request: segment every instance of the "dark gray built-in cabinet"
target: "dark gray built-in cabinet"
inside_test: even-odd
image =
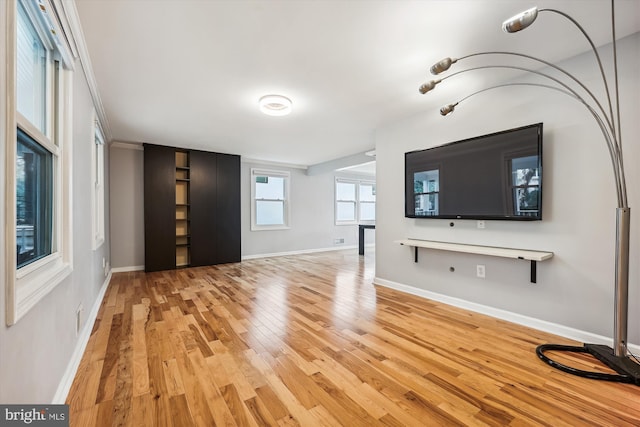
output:
[[[226,263],[241,261],[240,198],[240,156],[234,155],[144,144],[145,272]]]

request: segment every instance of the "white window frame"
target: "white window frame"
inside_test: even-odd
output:
[[[48,38],[43,40],[50,53],[47,58],[47,112],[45,134],[39,130],[17,111],[16,77],[17,57],[17,1],[3,2],[7,18],[6,37],[7,41],[5,79],[7,91],[6,108],[6,199],[5,247],[6,295],[6,325],[13,325],[72,272],[72,202],[71,198],[72,150],[72,124],[71,111],[73,66],[68,45],[60,42],[61,28],[52,19],[55,14],[50,2],[46,0],[41,5],[27,0],[18,0],[24,5],[39,31],[41,37],[46,34]],[[17,131],[18,127],[52,154],[53,170],[53,209],[51,254],[18,269],[16,243],[16,173]],[[53,60],[59,62],[58,73],[53,72]]]
[[[251,231],[278,230],[290,229],[290,207],[291,203],[290,196],[290,171],[260,169],[252,168],[251,171]],[[260,225],[256,223],[257,213],[256,184],[255,177],[262,176],[284,178],[284,187],[283,214],[284,224],[272,225]]]
[[[375,204],[376,202],[360,201],[360,185],[376,185],[375,181],[360,179],[339,177],[335,177],[334,192],[334,215],[335,225],[345,225],[370,224],[375,222],[375,220],[361,220],[361,203],[371,203]],[[338,220],[338,202],[354,202],[355,206],[355,215],[353,220]],[[355,200],[338,200],[338,193],[337,188],[339,183],[344,183],[353,184],[355,188]]]
[[[362,208],[362,204],[374,204],[374,212],[375,210],[376,200],[372,201],[361,200],[360,187],[363,186],[371,186],[375,189],[376,183],[372,181],[368,181],[360,180],[357,187],[358,203],[358,207],[357,216],[359,223],[370,223],[375,222],[375,218],[372,220],[366,220],[361,218],[363,209]],[[375,190],[374,194],[375,197]]]
[[[353,179],[339,178],[335,178],[334,191],[334,216],[336,225],[349,225],[358,224],[358,181]],[[351,220],[338,220],[338,203],[351,202],[354,204],[354,218]],[[350,184],[354,186],[354,200],[349,199],[349,200],[338,199],[338,184]]]
[[[104,178],[104,134],[94,108],[92,116],[93,139],[92,144],[92,241],[92,246],[93,250],[97,249],[104,243],[105,237],[105,201]]]

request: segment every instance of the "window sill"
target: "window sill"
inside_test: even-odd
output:
[[[250,231],[261,231],[280,230],[287,230],[291,228],[292,227],[286,226],[252,226]]]
[[[101,238],[93,242],[92,249],[93,251],[97,250],[103,245],[105,240],[104,237]]]
[[[71,274],[72,270],[71,264],[62,262],[61,257],[57,256],[54,259],[38,267],[26,274],[22,274],[20,278],[16,277],[16,281],[15,310],[13,314],[13,318],[8,319],[8,324],[14,324],[67,277]]]

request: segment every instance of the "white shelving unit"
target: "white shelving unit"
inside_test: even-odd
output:
[[[536,270],[537,262],[546,260],[553,257],[553,252],[538,251],[513,248],[508,248],[465,244],[425,240],[415,239],[402,239],[394,242],[406,246],[414,247],[414,262],[418,262],[418,248],[424,248],[438,250],[467,253],[516,259],[531,261],[531,282],[536,284]]]

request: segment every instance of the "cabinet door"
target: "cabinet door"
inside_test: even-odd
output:
[[[218,219],[218,210],[216,194],[217,182],[217,157],[216,153],[192,150],[190,154],[190,193],[191,257],[191,266],[201,266],[217,264],[216,249],[217,242],[216,233],[216,223]]]
[[[216,224],[217,246],[217,257],[218,263],[241,262],[241,224],[240,220],[241,216],[240,207],[241,203],[240,196],[240,157],[236,155],[224,154],[218,154],[217,169],[217,220]]]
[[[145,272],[155,271],[175,268],[176,257],[175,244],[175,151],[172,147],[167,147],[144,144],[144,211],[145,245]]]

